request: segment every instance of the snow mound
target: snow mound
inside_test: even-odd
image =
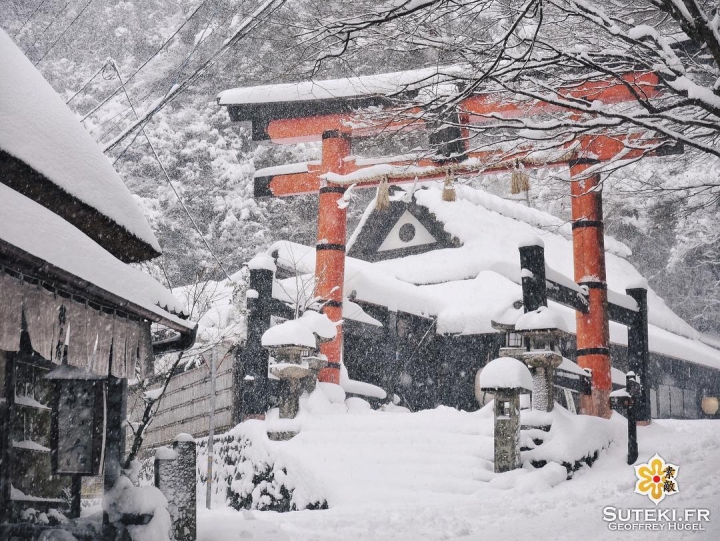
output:
[[[307,309],[297,321],[324,341],[326,341],[334,339],[337,333],[337,329],[336,324],[329,319],[326,315]]]
[[[252,270],[269,270],[275,273],[276,269],[276,266],[273,259],[269,254],[261,253],[254,256],[248,263],[248,268]]]
[[[269,328],[262,336],[262,345],[265,347],[276,347],[292,345],[303,346],[312,349],[316,349],[316,339],[314,334],[304,325],[297,320],[290,320]]]
[[[489,362],[482,370],[479,377],[480,388],[484,390],[509,389],[521,389],[532,390],[532,377],[528,368],[524,363],[511,357],[502,357]]]

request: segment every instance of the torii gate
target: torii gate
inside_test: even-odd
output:
[[[602,204],[600,174],[591,170],[595,165],[618,158],[634,159],[649,153],[656,155],[678,152],[661,141],[644,139],[642,134],[608,134],[583,136],[558,151],[540,155],[529,145],[508,153],[500,150],[471,151],[466,148],[471,126],[503,118],[525,118],[553,112],[570,112],[557,105],[539,101],[506,99],[496,94],[472,95],[458,105],[458,127],[435,132],[435,141],[444,144],[447,155],[417,160],[401,159],[368,165],[351,156],[351,140],[392,130],[425,128],[422,116],[369,123],[358,122],[359,112],[374,107],[392,107],[388,85],[380,85],[371,77],[229,90],[218,95],[219,105],[226,105],[233,120],[252,121],[253,140],[270,140],[279,144],[290,144],[306,141],[322,141],[321,161],[266,169],[256,172],[254,196],[288,196],[319,192],[318,232],[316,248],[315,295],[326,300],[323,311],[332,321],[342,320],[346,231],[346,205],[339,204],[348,186],[375,187],[382,181],[398,183],[445,178],[451,169],[456,174],[472,173],[479,174],[513,170],[520,161],[526,167],[569,167],[571,178],[574,266],[574,281],[588,288],[588,311],[576,313],[577,363],[592,370],[592,394],[580,404],[582,413],[605,417],[610,415],[611,370]],[[599,79],[557,91],[560,97],[597,101],[608,104],[634,100],[636,92],[651,97],[658,94],[658,78],[651,72],[631,72],[623,76],[623,81]],[[320,381],[339,383],[344,333],[340,327],[336,338],[321,347],[329,366],[320,372]],[[395,75],[407,81],[407,73]],[[381,76],[387,82],[392,74]]]

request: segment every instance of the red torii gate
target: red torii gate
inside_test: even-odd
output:
[[[292,90],[300,85],[275,85],[273,89],[284,87],[291,92],[285,101],[257,99],[264,87],[232,90],[217,97],[219,104],[228,106],[232,120],[251,120],[254,140],[268,139],[279,144],[322,140],[322,157],[319,163],[299,164],[298,168],[270,168],[255,178],[255,196],[287,196],[319,192],[318,232],[316,248],[315,295],[326,300],[323,311],[335,322],[342,320],[346,230],[346,205],[338,204],[348,186],[365,187],[378,186],[381,180],[397,183],[446,178],[447,174],[492,173],[514,170],[521,161],[525,167],[569,166],[571,179],[574,265],[575,282],[588,288],[588,313],[577,312],[577,361],[581,367],[591,369],[593,374],[592,394],[584,398],[580,408],[583,413],[606,417],[610,416],[611,366],[609,351],[609,333],[601,188],[599,174],[588,170],[597,164],[618,158],[635,159],[649,152],[656,155],[669,153],[662,141],[643,139],[643,134],[585,135],[558,151],[539,156],[530,145],[508,152],[500,150],[462,151],[459,156],[394,161],[364,167],[351,157],[351,140],[390,130],[425,128],[422,116],[367,123],[358,121],[358,110],[381,106],[389,107],[393,105],[383,94],[363,93],[313,99],[306,96],[293,100]],[[466,145],[472,125],[498,121],[496,117],[511,118],[530,117],[568,109],[548,102],[507,100],[495,93],[468,97],[458,107],[459,128],[448,142]],[[623,75],[623,81],[600,79],[558,90],[558,97],[602,102],[607,104],[635,100],[638,93],[651,98],[658,93],[658,79],[652,72],[633,72]],[[343,333],[339,327],[337,337],[320,347],[330,363],[319,375],[321,381],[339,383]],[[327,81],[327,86],[337,87],[336,81]]]

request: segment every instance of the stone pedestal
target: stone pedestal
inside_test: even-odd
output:
[[[164,494],[168,501],[168,508],[172,521],[172,529],[173,539],[177,541],[195,541],[197,532],[196,503],[196,443],[189,434],[181,434],[176,437],[171,448],[161,448],[156,451],[154,468],[155,478],[155,486]]]
[[[533,382],[532,403],[532,409],[540,411],[549,412],[553,410],[554,406],[554,380],[555,370],[562,362],[562,356],[554,351],[530,351],[522,354],[521,359],[528,367],[531,373]]]
[[[270,364],[270,373],[285,383],[280,394],[279,413],[280,418],[285,419],[292,419],[297,415],[299,408],[299,400],[303,387],[303,380],[311,375],[311,371],[307,363],[298,364],[282,363]]]

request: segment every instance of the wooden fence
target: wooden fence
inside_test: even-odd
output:
[[[201,366],[176,375],[171,379],[166,392],[162,398],[157,413],[145,433],[143,447],[147,449],[168,444],[180,433],[188,433],[197,438],[208,434],[210,405],[210,369],[205,363]],[[220,433],[232,427],[232,402],[233,392],[232,355],[224,345],[218,345],[217,349],[215,416],[215,433]],[[133,421],[138,421],[144,407],[141,399],[130,390],[128,398],[128,417]],[[132,433],[128,431],[128,447],[132,442]],[[159,388],[163,384],[159,381],[155,388]],[[208,359],[211,353],[207,352],[204,357]]]

